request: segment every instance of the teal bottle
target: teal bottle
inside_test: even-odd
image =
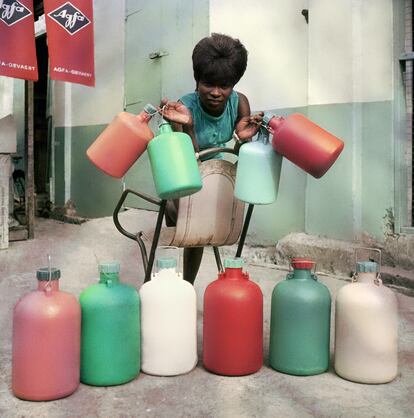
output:
[[[243,144],[240,149],[236,175],[235,190],[235,197],[242,201],[250,204],[263,205],[270,204],[276,201],[279,187],[280,175],[282,163],[282,156],[273,150],[272,146],[269,142],[269,132],[263,128],[259,132],[257,140]]]
[[[194,150],[190,136],[182,132],[174,132],[169,122],[163,121],[160,126],[157,135],[149,143],[147,148],[156,191],[158,195],[161,199],[174,199],[193,194],[202,188],[202,182]]]
[[[315,263],[306,259],[294,258],[291,262],[293,269],[287,276],[285,280],[277,284],[272,292],[270,335],[269,362],[271,367],[278,371],[293,375],[313,375],[325,372],[329,366],[330,324],[331,298],[328,288],[317,280],[317,276],[311,272]]]
[[[140,368],[140,301],[137,291],[131,286],[119,282],[120,263],[116,262],[99,263],[100,280],[98,284],[93,285],[84,290],[80,296],[80,302],[82,313],[81,340],[81,363],[80,378],[81,382],[91,385],[102,386],[107,386],[123,384],[133,379],[138,375]]]

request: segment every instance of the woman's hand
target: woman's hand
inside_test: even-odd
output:
[[[165,97],[161,102],[159,110],[164,118],[172,122],[173,122],[188,126],[192,126],[193,122],[191,113],[187,107],[183,103],[179,102],[173,102],[169,101]]]
[[[262,112],[257,113],[259,114],[242,117],[236,125],[235,130],[237,135],[241,141],[245,141],[249,139],[255,135],[258,131],[261,125],[264,113]]]

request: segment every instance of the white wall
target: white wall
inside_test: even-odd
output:
[[[95,70],[96,82],[95,88],[57,81],[54,84],[54,101],[55,105],[54,114],[55,126],[76,126],[106,124],[123,108],[124,92],[124,35],[125,1],[95,0],[94,5]]]
[[[311,23],[309,27],[309,105],[322,104],[379,101],[392,99],[392,67],[393,63],[392,48],[392,0],[311,0],[309,4],[309,12]]]
[[[13,78],[6,77],[0,76],[0,119],[8,115],[13,113]]]
[[[248,67],[246,73],[235,89],[247,94],[252,110],[266,110],[278,108],[298,107],[307,105],[307,85],[308,73],[307,62],[308,26],[304,18],[301,14],[302,9],[307,9],[308,0],[265,0],[253,2],[249,0],[230,1],[216,0],[210,0],[210,31],[224,33],[240,39],[249,52]]]

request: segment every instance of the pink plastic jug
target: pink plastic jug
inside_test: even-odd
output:
[[[12,380],[12,388],[14,395],[22,399],[38,401],[52,400],[68,396],[76,390],[79,384],[80,374],[80,348],[81,314],[80,306],[76,298],[70,294],[59,290],[60,270],[43,268],[37,271],[38,289],[22,297],[15,306],[13,316]]]
[[[263,124],[270,130],[273,135],[272,144],[274,150],[316,178],[322,177],[334,163],[344,148],[344,142],[330,133],[320,127],[301,114],[291,114],[286,119],[282,117],[277,117],[270,113],[265,113],[263,120]]]
[[[149,120],[157,111],[152,105],[147,104],[142,112],[136,115],[126,112],[119,113],[98,137],[92,145],[88,149],[86,153],[88,157],[95,166],[108,175],[118,178],[123,177],[128,170],[145,151],[149,142],[154,136],[148,125]]]

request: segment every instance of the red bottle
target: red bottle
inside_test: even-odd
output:
[[[116,178],[120,178],[124,176],[129,169],[135,162],[145,151],[149,142],[154,136],[148,124],[156,110],[152,105],[147,104],[142,112],[136,115],[126,112],[119,113],[98,137],[88,149],[86,153],[91,162],[98,168],[105,173]]]
[[[287,118],[279,117],[266,113],[263,119],[263,124],[267,126],[273,135],[272,144],[274,150],[316,178],[322,177],[334,163],[344,148],[344,142],[320,127],[302,115],[300,114],[291,114]]]
[[[38,289],[22,297],[15,306],[13,316],[12,388],[14,395],[22,399],[38,401],[52,400],[68,396],[76,390],[79,384],[80,372],[80,350],[81,312],[79,303],[73,295],[59,290],[60,270],[44,268],[37,271]]]
[[[242,271],[243,262],[241,258],[224,260],[225,272],[219,274],[218,279],[214,281],[207,287],[204,297],[203,353],[203,361],[206,369],[217,374],[231,376],[240,376],[254,373],[260,369],[263,363],[263,296],[261,290],[257,284],[249,280],[249,275]]]

